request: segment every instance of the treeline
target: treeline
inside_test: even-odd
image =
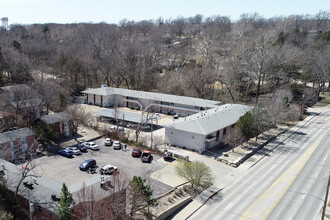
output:
[[[56,77],[56,87],[67,90],[67,94],[77,94],[87,87],[97,87],[104,82],[110,86],[149,91],[153,91],[234,102],[241,101],[248,102],[253,94],[256,102],[260,94],[267,92],[274,92],[277,88],[296,81],[311,82],[323,89],[325,84],[330,81],[330,45],[330,15],[329,11],[322,11],[314,15],[296,15],[266,19],[258,14],[243,14],[238,21],[232,22],[229,17],[223,16],[204,17],[200,15],[187,18],[180,17],[173,20],[165,20],[161,18],[154,20],[134,21],[122,20],[118,25],[105,23],[53,24],[11,25],[9,30],[0,29],[0,85],[24,83],[36,81],[36,75],[40,83],[51,75]]]

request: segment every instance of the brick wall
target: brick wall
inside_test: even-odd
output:
[[[49,124],[49,125],[53,130],[53,131],[57,133],[59,138],[64,137],[65,135],[65,131],[64,126],[65,128],[64,124],[66,123],[62,122],[56,122],[58,123]],[[72,128],[69,123],[69,136],[73,135],[72,134]]]
[[[0,145],[0,157],[8,161],[12,161],[12,151],[11,147],[10,142],[5,143],[1,144]],[[15,158],[16,159],[20,157],[24,157],[25,154],[23,152],[22,141],[22,137],[21,139],[17,139],[13,141],[14,146]],[[35,143],[35,135],[30,135],[32,136],[27,136],[27,140],[28,150],[29,153],[34,152],[36,148]]]

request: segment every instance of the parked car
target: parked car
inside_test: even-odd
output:
[[[74,145],[82,152],[87,152],[87,147],[85,145],[81,144],[76,144],[78,145]]]
[[[138,148],[133,148],[132,151],[132,156],[135,157],[140,157],[141,153],[141,150]]]
[[[80,164],[79,169],[83,171],[89,170],[90,168],[94,168],[96,165],[96,160],[94,159],[90,159],[86,160],[82,163]]]
[[[99,150],[99,146],[96,144],[94,143],[90,145],[90,149],[95,151],[98,150]]]
[[[84,142],[84,144],[88,149],[95,150],[99,150],[99,146],[93,142]]]
[[[143,151],[141,157],[141,161],[144,162],[150,162],[151,160],[151,152],[149,151]]]
[[[117,171],[117,167],[112,165],[106,165],[102,167],[99,171],[99,172],[101,175],[105,175],[107,174],[109,175],[116,171]]]
[[[94,142],[84,142],[83,145],[87,147],[89,149],[91,144],[94,144]]]
[[[121,147],[121,142],[119,141],[115,141],[113,144],[113,149],[120,150],[122,146]]]
[[[73,152],[71,150],[67,149],[62,149],[61,151],[60,149],[58,153],[63,156],[68,157],[69,157],[69,158],[73,156]]]
[[[112,144],[112,140],[110,138],[106,138],[105,141],[105,146],[111,146]]]
[[[118,131],[124,131],[124,127],[118,127]]]
[[[81,155],[81,151],[76,147],[67,147],[69,148],[65,148],[72,151],[74,155]]]
[[[117,129],[117,127],[116,126],[112,126],[108,129],[111,131],[113,131]]]
[[[173,153],[171,152],[165,152],[163,158],[165,160],[171,160],[173,157]]]
[[[174,116],[173,114],[173,119],[179,119],[179,115],[175,114]]]
[[[149,125],[143,125],[142,124],[141,129],[146,130],[150,130],[151,128],[151,126]]]

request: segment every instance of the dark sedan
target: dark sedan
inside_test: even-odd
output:
[[[85,145],[81,144],[78,144],[74,146],[76,147],[82,152],[87,152],[87,147]]]

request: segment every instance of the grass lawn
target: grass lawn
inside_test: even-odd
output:
[[[326,92],[323,94],[324,93],[320,93],[320,98],[322,99],[318,101],[315,105],[315,106],[322,107],[330,104],[330,92]]]

